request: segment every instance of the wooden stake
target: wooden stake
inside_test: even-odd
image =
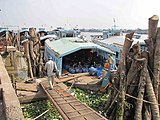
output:
[[[24,43],[25,49],[25,54],[27,59],[29,72],[31,78],[33,79],[33,75],[31,63],[30,59],[29,50],[29,45],[28,40]]]
[[[135,110],[135,117],[134,115],[135,120],[142,120],[142,111],[143,101],[142,101],[144,96],[146,81],[146,74],[147,66],[147,62],[145,59],[144,64],[144,66],[142,70],[141,71],[139,84],[138,95],[139,100],[137,100],[137,102]]]
[[[150,104],[152,113],[153,120],[160,120],[159,112],[159,108],[157,100],[155,96],[155,95],[152,84],[149,74],[148,69],[146,73],[147,75],[146,90],[147,95],[148,93],[148,99],[151,103],[152,102],[157,104]]]
[[[154,57],[154,65],[153,74],[154,72],[153,83],[154,91],[157,99],[158,101],[158,95],[159,83],[160,79],[159,81],[160,77],[160,28],[158,28],[157,37],[155,42],[156,42]]]

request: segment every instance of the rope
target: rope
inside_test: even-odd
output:
[[[127,94],[124,95],[134,99],[145,102],[146,103],[147,103],[160,106],[160,104],[151,102],[146,100],[143,100],[131,95]],[[114,88],[119,94],[120,92],[115,86]]]
[[[72,83],[72,84],[68,90],[69,93],[71,89],[75,83],[81,81],[77,79],[79,78],[74,78],[73,82]]]
[[[151,102],[149,101],[140,99],[131,95],[127,94],[124,94],[127,96],[135,99],[140,101],[144,101],[143,102],[155,105],[159,105],[160,107],[160,104]]]
[[[39,115],[35,118],[31,119],[34,120],[35,120],[47,113],[49,110],[49,109],[43,112],[43,113]]]
[[[78,78],[75,78],[72,83],[72,84],[68,90],[69,93],[71,89],[75,83],[77,79]]]

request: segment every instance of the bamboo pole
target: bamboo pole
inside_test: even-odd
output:
[[[144,96],[146,81],[146,77],[147,63],[145,59],[143,69],[141,71],[139,83],[138,96],[137,96],[139,100],[137,100],[137,102],[135,110],[135,117],[134,115],[135,120],[142,120],[142,113],[143,101],[142,101]]]
[[[20,31],[18,30],[17,36],[16,40],[17,38],[17,47],[20,52]]]
[[[131,33],[127,34],[126,34],[123,48],[123,53],[126,55],[128,53],[131,46],[133,42],[132,38],[134,34],[134,32]]]
[[[117,120],[123,120],[124,110],[125,99],[126,85],[126,61],[127,53],[128,53],[131,46],[133,42],[132,38],[134,33],[129,33],[131,34],[126,34],[125,39],[124,45],[123,47],[123,51],[121,53],[120,63],[119,70],[120,77],[119,86],[119,90],[120,92],[117,104],[116,119]]]
[[[153,120],[160,120],[159,112],[159,108],[157,100],[155,96],[154,89],[153,91],[153,86],[150,78],[148,70],[146,71],[147,77],[147,78],[146,82],[147,80],[146,85],[146,93],[148,94],[148,98],[150,102],[157,103],[155,104],[150,104],[152,113]]]
[[[148,32],[148,39],[146,40],[145,41],[148,48],[149,54],[149,66],[151,69],[152,71],[153,69],[153,68],[154,62],[153,64],[154,60],[154,56],[153,58],[154,54],[155,40],[157,31],[157,27],[159,19],[160,18],[156,15],[153,15],[150,19],[149,17]],[[152,79],[152,76],[151,77]]]
[[[11,66],[14,66],[14,61],[15,63],[14,58],[13,51],[10,52],[10,56],[11,60],[10,58],[11,62]]]
[[[29,72],[31,78],[33,79],[33,75],[31,63],[30,59],[29,50],[29,44],[27,39],[24,43],[25,48],[24,46],[25,50],[25,55],[27,59]]]
[[[160,75],[160,28],[158,28],[157,37],[155,43],[156,41],[155,45],[157,46],[155,46],[154,61],[154,65],[153,74],[154,72],[153,83],[154,91],[157,99],[158,101],[158,95],[159,83],[160,79],[159,81]]]
[[[159,19],[160,18],[156,15],[153,15],[153,16],[149,18],[149,21],[148,26],[149,26],[148,30],[148,34],[149,40],[151,40],[152,42],[152,39],[154,44],[155,42],[155,40],[157,31],[157,27]]]
[[[125,101],[124,102],[125,98],[125,81],[126,77],[125,72],[125,56],[122,51],[120,61],[120,74],[119,89],[120,92],[117,104],[116,116],[116,120],[123,120],[124,109],[124,105]]]

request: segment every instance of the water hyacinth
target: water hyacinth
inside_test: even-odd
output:
[[[79,100],[83,102],[87,105],[95,110],[101,114],[104,115],[104,107],[107,101],[108,95],[107,93],[96,92],[87,90],[82,90],[77,88],[73,88],[72,91],[74,91],[75,95],[73,95],[79,99]]]
[[[44,101],[40,101],[33,103],[25,105],[22,105],[23,112],[26,120],[28,120],[32,119],[36,117],[45,111],[49,109],[49,111],[41,117],[40,118],[40,119],[55,120],[63,120],[62,118],[52,103],[48,100],[42,100]],[[106,103],[108,96],[108,94],[104,93],[90,91],[86,90],[82,90],[77,88],[72,88],[71,93],[72,96],[74,96],[85,104],[92,108],[101,114],[105,116],[104,109],[104,107]]]
[[[24,116],[26,120],[30,120],[36,117],[45,111],[49,109],[49,111],[38,119],[41,120],[45,120],[43,119],[52,120],[63,120],[62,118],[56,109],[50,101],[46,100],[42,100],[44,101],[38,101],[30,104],[22,105],[23,106],[22,108]]]

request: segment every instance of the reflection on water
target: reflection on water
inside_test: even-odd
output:
[[[28,75],[28,68],[24,57],[17,57],[17,67],[18,77],[22,79],[27,79]]]

